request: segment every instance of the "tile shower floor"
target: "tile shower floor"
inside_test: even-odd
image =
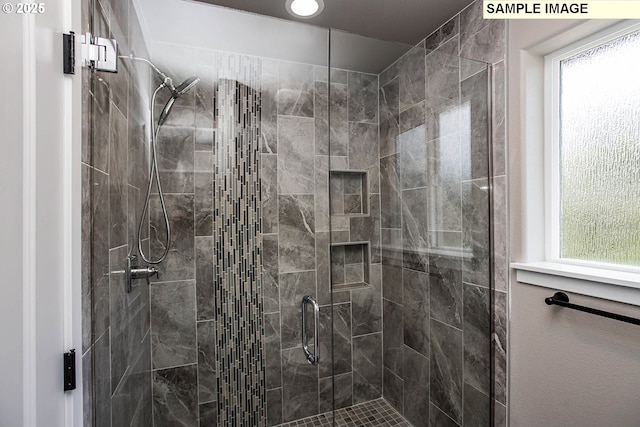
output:
[[[388,403],[382,398],[376,400],[367,402],[342,409],[336,410],[335,414],[336,418],[335,427],[367,427],[372,426],[379,427],[411,427],[411,424],[407,421]],[[332,426],[331,418],[332,418],[331,412],[326,413],[279,425],[278,427],[317,427]]]

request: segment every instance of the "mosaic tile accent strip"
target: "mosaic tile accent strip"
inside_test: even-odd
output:
[[[213,203],[214,281],[216,364],[218,396],[218,408],[217,421],[220,426],[266,425],[265,366],[262,347],[264,332],[262,320],[260,235],[261,231],[260,186],[260,122],[261,106],[259,89],[261,70],[259,59],[234,55],[218,54],[214,69],[219,71],[214,101],[216,127],[213,156],[214,176]]]
[[[363,427],[367,426],[394,427],[411,427],[411,424],[407,421],[387,402],[381,398],[371,401],[341,409],[335,412],[335,427]],[[331,412],[326,412],[315,416],[283,424],[277,427],[317,427],[332,426],[332,417]]]

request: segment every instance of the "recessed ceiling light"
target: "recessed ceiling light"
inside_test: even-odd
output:
[[[289,13],[295,17],[308,19],[314,17],[318,15],[323,11],[324,5],[323,0],[286,0],[286,8]]]

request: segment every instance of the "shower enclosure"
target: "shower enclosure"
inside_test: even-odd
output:
[[[194,2],[163,1],[88,0],[83,3],[83,32],[116,39],[121,56],[116,74],[83,68],[84,87],[83,184],[83,376],[86,426],[279,426],[307,418],[312,425],[490,426],[493,418],[491,183],[491,66],[460,57],[461,20],[458,15],[415,47]],[[176,92],[159,90],[150,112],[152,95],[163,79],[143,61],[129,61],[131,55],[149,60],[176,84],[196,75],[200,82],[175,99],[156,138],[156,161],[171,232],[169,245],[158,184],[152,184],[148,210],[144,202],[153,158],[151,143],[157,120]],[[147,268],[138,246],[149,260],[168,255],[157,266],[158,276],[130,280],[129,265]]]

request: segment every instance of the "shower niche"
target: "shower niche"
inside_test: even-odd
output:
[[[331,246],[331,284],[334,292],[371,286],[370,273],[371,266],[370,241],[349,241],[347,242],[334,242]],[[364,217],[370,217],[368,181],[368,172],[363,170],[331,170],[329,176],[330,184],[331,216],[342,218],[347,221],[351,218]]]
[[[367,188],[368,178],[366,171],[350,170],[331,170],[330,175],[331,214],[338,216],[369,216],[369,193]]]
[[[331,247],[331,281],[333,291],[340,291],[368,286],[370,286],[370,247],[369,242],[348,242],[344,243],[334,244]]]

